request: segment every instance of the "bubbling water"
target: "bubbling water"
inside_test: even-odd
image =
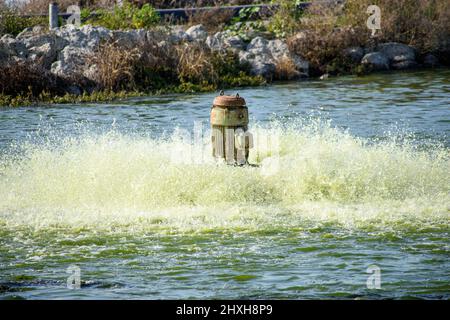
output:
[[[277,143],[258,143],[250,154],[250,162],[259,163],[258,167],[236,167],[215,163],[209,156],[208,134],[202,140],[191,143],[175,132],[170,138],[154,138],[121,133],[114,130],[101,134],[88,132],[80,136],[61,138],[51,142],[20,144],[20,156],[8,151],[0,159],[0,226],[8,228],[82,228],[114,230],[123,227],[130,231],[144,230],[161,231],[175,230],[204,231],[215,229],[252,230],[287,228],[300,228],[320,223],[331,224],[348,228],[425,228],[431,225],[448,226],[450,191],[449,151],[446,147],[436,145],[425,150],[419,150],[412,139],[399,143],[395,135],[384,141],[372,141],[355,137],[320,120],[286,126],[275,124],[268,129],[257,125],[251,129],[257,141],[273,141],[277,136]],[[193,161],[193,155],[202,154],[202,161]]]

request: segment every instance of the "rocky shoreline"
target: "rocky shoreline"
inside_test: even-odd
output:
[[[157,47],[163,47],[169,45],[177,46],[185,44],[195,43],[215,52],[233,52],[238,58],[240,63],[249,66],[249,73],[253,76],[259,76],[269,81],[280,78],[277,73],[280,63],[288,61],[293,69],[289,80],[296,79],[304,79],[310,77],[309,62],[291,51],[287,42],[282,39],[270,39],[258,34],[250,35],[250,41],[245,42],[242,38],[227,31],[209,34],[202,25],[196,25],[185,29],[182,25],[163,30],[147,30],[143,29],[129,30],[111,30],[101,27],[86,25],[79,27],[72,25],[67,25],[47,32],[41,27],[28,28],[16,36],[6,35],[0,38],[0,67],[13,63],[23,63],[29,65],[39,65],[54,76],[64,79],[69,79],[76,75],[81,76],[95,84],[98,67],[90,58],[96,55],[102,43],[113,42],[117,45],[118,50],[131,50],[140,44],[151,41]],[[434,67],[439,65],[439,61],[436,56],[429,54],[424,57],[420,57],[414,48],[400,43],[390,42],[376,45],[370,48],[354,47],[345,49],[344,56],[355,65],[360,67],[369,72],[374,71],[411,69],[423,66],[428,67]],[[68,93],[76,95],[82,94],[86,89],[76,84],[72,84],[63,89]],[[297,37],[305,36],[300,32]]]

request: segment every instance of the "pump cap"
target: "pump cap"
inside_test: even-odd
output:
[[[236,94],[236,96],[222,95],[221,91],[221,95],[216,97],[213,102],[214,107],[215,106],[232,107],[237,107],[246,106],[246,104],[245,99],[239,96],[239,94]]]

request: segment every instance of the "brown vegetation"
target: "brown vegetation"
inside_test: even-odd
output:
[[[11,61],[8,63],[0,65],[0,93],[7,95],[15,95],[22,94],[35,96],[44,91],[50,92],[53,94],[59,94],[63,93],[66,86],[66,84],[64,80],[54,75],[38,64],[32,64],[24,62]]]
[[[96,67],[93,70],[92,78],[96,83],[99,89],[119,90],[122,89],[132,89],[134,85],[133,67],[139,57],[139,52],[137,48],[126,50],[118,45],[117,42],[109,42],[102,45],[96,53],[90,56],[88,64]]]
[[[312,74],[317,74],[336,69],[336,65],[340,65],[344,69],[348,68],[342,53],[345,48],[352,46],[366,46],[370,47],[382,42],[401,42],[415,47],[421,55],[432,52],[442,56],[448,56],[450,44],[449,40],[450,34],[450,3],[446,0],[347,0],[342,6],[331,6],[319,3],[312,6],[307,10],[305,15],[299,22],[297,30],[299,33],[290,37],[288,42],[291,50],[310,61]],[[367,29],[366,22],[369,16],[366,12],[368,5],[377,4],[381,10],[381,30],[375,38],[371,38],[371,30]]]
[[[292,59],[288,57],[283,57],[276,62],[275,77],[276,80],[291,80],[296,78],[299,76],[299,72],[296,70],[296,66]]]

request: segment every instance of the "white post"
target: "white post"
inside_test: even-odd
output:
[[[49,4],[49,29],[53,29],[58,27],[58,6],[56,2],[53,2]]]

